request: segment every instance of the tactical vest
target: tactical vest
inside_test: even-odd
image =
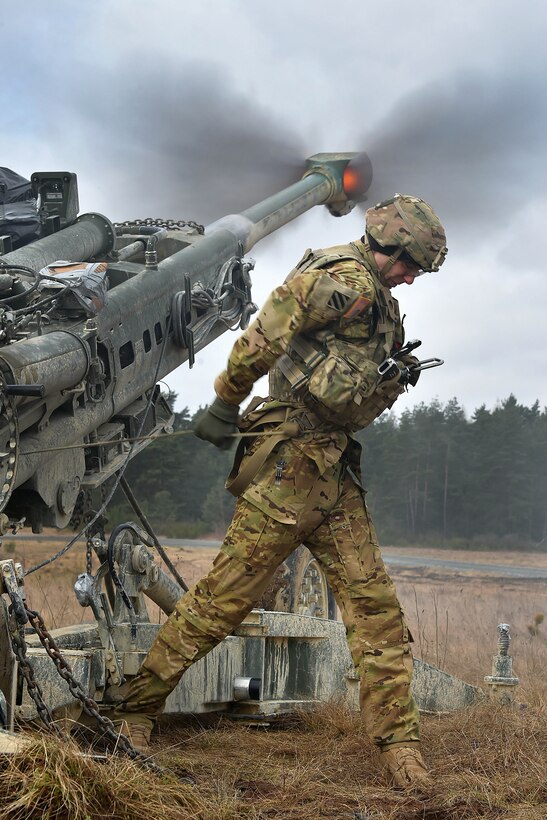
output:
[[[302,402],[324,423],[352,433],[367,426],[386,409],[391,407],[404,389],[397,377],[383,382],[377,368],[404,340],[398,304],[387,287],[382,285],[366,263],[367,247],[362,254],[356,245],[351,244],[326,251],[308,251],[288,278],[311,268],[328,269],[333,263],[349,259],[356,261],[370,272],[374,282],[376,297],[372,305],[368,304],[357,291],[337,282],[326,274],[314,289],[311,311],[318,320],[327,320],[321,329],[297,335],[291,342],[286,352],[276,362],[270,373],[270,396],[276,400]]]

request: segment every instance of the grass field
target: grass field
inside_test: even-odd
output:
[[[491,563],[489,573],[401,570],[393,573],[415,640],[416,654],[476,685],[491,671],[491,658],[496,649],[496,623],[510,622],[515,673],[521,678],[516,707],[504,708],[490,702],[458,714],[422,718],[424,755],[434,774],[435,786],[424,800],[386,788],[377,753],[366,740],[360,718],[333,703],[273,730],[247,728],[223,719],[182,719],[161,724],[152,744],[156,760],[175,771],[190,770],[198,783],[192,788],[142,773],[134,765],[115,757],[106,765],[75,755],[69,745],[38,739],[32,751],[6,763],[0,773],[0,816],[11,820],[27,818],[120,818],[229,820],[279,818],[310,820],[319,818],[459,820],[463,818],[505,818],[531,820],[547,817],[547,624],[538,623],[536,616],[545,611],[547,582],[514,580],[496,576],[495,563],[538,565],[546,559],[536,554],[480,553],[480,559],[467,552],[461,558]],[[86,619],[87,613],[74,602],[69,588],[86,563],[80,547],[27,579],[28,603],[41,610],[48,625],[57,626]],[[173,549],[177,565],[189,582],[200,576],[214,555],[214,549]],[[47,543],[20,542],[15,552],[3,553],[1,557],[18,557],[28,566],[53,551]]]

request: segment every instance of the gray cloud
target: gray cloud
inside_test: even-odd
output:
[[[308,3],[296,9],[284,0],[277,11],[235,2],[232,11],[247,31],[244,54],[253,53],[255,65],[245,62],[241,51],[230,52],[231,34],[222,35],[215,23],[213,3],[188,15],[171,14],[172,26],[165,25],[164,47],[144,48],[134,27],[130,36],[118,40],[107,24],[110,19],[120,35],[124,4],[103,2],[90,34],[96,39],[103,27],[110,47],[103,58],[74,39],[75,28],[88,29],[85,13],[62,1],[56,6],[67,13],[58,14],[67,45],[62,59],[44,59],[44,49],[29,49],[7,89],[12,99],[5,115],[22,123],[25,105],[32,128],[45,123],[48,142],[64,145],[67,158],[75,157],[83,175],[99,179],[114,217],[142,215],[143,202],[150,213],[206,221],[247,206],[299,177],[305,154],[342,147],[366,149],[374,165],[374,184],[368,199],[374,202],[399,189],[429,198],[447,224],[451,245],[480,240],[509,225],[516,209],[545,190],[547,104],[543,90],[543,59],[532,50],[511,74],[499,65],[502,53],[511,54],[513,64],[524,43],[509,37],[509,2],[502,2],[503,14],[490,50],[500,52],[487,68],[463,71],[450,52],[465,35],[471,49],[481,33],[488,7],[477,7],[473,27],[449,10],[429,21],[436,32],[433,53],[446,56],[440,81],[419,81],[432,75],[421,66],[419,54],[409,62],[397,53],[412,31],[394,32],[387,54],[383,37],[392,12],[379,11],[367,20],[372,36],[363,55],[358,47],[363,37],[358,3],[344,0],[338,17],[330,17],[328,2],[319,3],[310,18]],[[181,59],[175,32],[183,19],[196,34],[187,51],[206,54],[208,41],[216,47],[208,59]],[[304,47],[329,22],[328,50]],[[283,52],[271,75],[258,61],[257,41],[271,64]],[[388,99],[392,109],[370,129],[362,125],[385,112]],[[322,98],[308,84],[319,71]],[[33,18],[35,33],[45,34],[38,18]],[[321,128],[310,129],[310,119],[321,120]],[[427,15],[427,3],[420,3],[420,15]],[[228,25],[231,18],[223,16],[218,24]],[[300,68],[291,79],[291,64]],[[308,85],[300,86],[302,69]],[[172,7],[160,0],[164,12]],[[158,30],[159,19],[149,21]]]

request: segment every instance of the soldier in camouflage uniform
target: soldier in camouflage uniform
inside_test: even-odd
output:
[[[361,706],[367,731],[378,747],[396,785],[424,787],[429,779],[420,754],[418,710],[410,690],[412,659],[409,632],[392,582],[385,568],[359,479],[360,447],[350,434],[366,426],[398,397],[407,384],[417,381],[413,356],[403,356],[385,379],[378,375],[378,366],[403,346],[403,328],[391,289],[401,283],[411,284],[420,271],[438,270],[446,253],[444,229],[432,209],[420,199],[398,195],[368,211],[365,237],[346,246],[308,252],[286,280],[272,292],[255,321],[235,343],[226,368],[215,380],[216,398],[196,427],[196,434],[222,448],[229,448],[237,431],[239,408],[260,376],[270,373],[270,397],[239,419],[239,430],[268,434],[242,438],[227,486],[239,499],[222,548],[209,573],[183,596],[158,634],[137,676],[117,692],[115,715],[135,741],[145,748],[153,723],[184,671],[236,628],[262,596],[279,564],[303,542],[322,566],[341,611],[352,656],[361,679]]]

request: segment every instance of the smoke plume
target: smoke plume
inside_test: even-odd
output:
[[[93,146],[93,174],[104,173],[117,210],[123,202],[126,218],[148,215],[175,218],[190,218],[207,223],[225,214],[244,209],[298,179],[303,169],[304,148],[298,135],[273,115],[260,100],[252,100],[240,93],[220,71],[198,63],[184,64],[165,61],[148,64],[131,60],[131,72],[119,66],[113,91],[105,96],[97,95],[97,87],[107,87],[112,80],[103,68],[80,76],[68,88],[65,77],[65,109],[62,122],[70,122],[85,144]],[[127,202],[131,203],[136,213],[127,213]],[[101,161],[107,166],[101,170]]]
[[[428,85],[406,96],[394,109],[362,142],[373,163],[374,179],[368,201],[377,201],[396,192],[415,194],[429,200],[449,227],[454,226],[468,238],[479,239],[483,233],[499,229],[509,224],[517,209],[545,193],[547,158],[547,111],[542,77],[505,77],[469,73]]]

